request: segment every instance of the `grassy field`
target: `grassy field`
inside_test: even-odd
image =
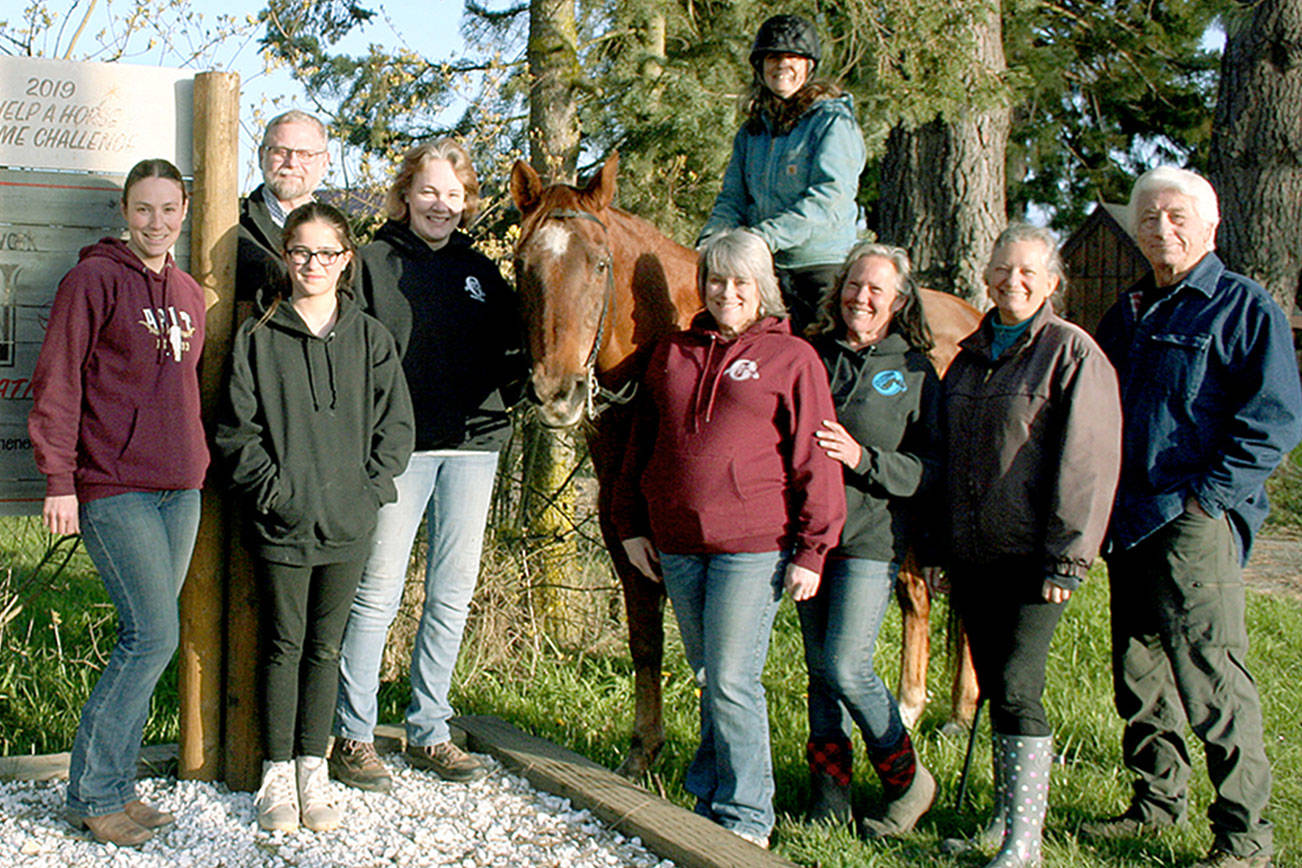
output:
[[[1201,752],[1192,744],[1195,766],[1190,823],[1143,840],[1095,845],[1075,836],[1080,822],[1120,811],[1129,795],[1128,778],[1119,766],[1120,727],[1111,705],[1106,581],[1100,567],[1072,601],[1053,641],[1046,702],[1064,763],[1054,768],[1046,847],[1046,863],[1055,866],[1144,866],[1187,864],[1203,854],[1211,843],[1204,816],[1210,796]],[[543,640],[523,641],[518,619],[502,615],[521,598],[511,583],[512,557],[494,551],[476,606],[497,616],[476,618],[461,662],[454,703],[462,713],[493,713],[612,767],[619,762],[631,728],[631,670],[620,627],[611,620],[604,641],[585,643],[583,652],[562,652]],[[916,730],[915,743],[942,786],[937,804],[910,839],[864,844],[845,831],[806,826],[800,819],[806,799],[804,675],[795,607],[785,601],[777,621],[765,681],[768,688],[779,817],[774,848],[800,863],[824,866],[982,865],[982,859],[939,857],[935,847],[941,837],[972,830],[989,804],[989,742],[984,723],[972,779],[975,806],[957,813],[954,802],[965,741],[940,734],[946,711],[941,702],[931,706]],[[23,595],[24,608],[0,632],[0,754],[47,753],[69,749],[80,709],[112,645],[113,611],[81,550],[56,577],[47,565]],[[1279,866],[1302,866],[1302,607],[1302,603],[1252,593],[1249,607],[1250,665],[1265,702],[1268,750],[1276,773],[1270,817],[1275,823]],[[670,615],[665,694],[668,741],[657,769],[644,783],[684,806],[691,803],[680,782],[695,745],[697,727],[695,690]],[[46,537],[27,520],[3,519],[0,523],[8,563],[0,578],[14,584],[35,568]],[[160,683],[146,736],[150,743],[176,740],[177,705],[174,666]],[[1302,475],[1295,466],[1274,483],[1276,504],[1284,504],[1274,532],[1302,530]],[[898,612],[892,607],[878,646],[877,663],[889,682],[896,680],[899,633]],[[381,717],[399,723],[407,698],[404,681],[382,687]],[[855,779],[857,803],[871,810],[880,796],[875,778],[863,767],[861,749]],[[945,661],[937,655],[929,674],[935,696],[947,695]],[[493,649],[504,622],[513,624],[510,654]],[[932,622],[935,647],[944,648],[942,602]],[[0,610],[6,596],[0,584]]]

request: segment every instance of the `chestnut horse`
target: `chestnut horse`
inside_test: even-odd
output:
[[[602,532],[624,594],[635,683],[635,715],[630,750],[618,771],[634,778],[650,768],[664,742],[661,697],[664,592],[662,586],[645,578],[628,561],[610,523],[610,481],[617,472],[632,415],[627,401],[636,386],[645,349],[660,336],[686,327],[702,307],[696,288],[696,252],[665,237],[650,223],[612,206],[619,156],[613,153],[583,188],[560,184],[544,187],[538,175],[527,163],[516,161],[509,183],[512,197],[522,216],[515,271],[533,363],[530,390],[543,423],[561,429],[589,420],[588,441],[598,484],[598,510]],[[907,562],[897,590],[905,617],[901,709],[913,723],[925,705],[925,673],[929,644],[929,597],[917,569]],[[924,290],[924,307],[937,342],[932,361],[942,373],[957,352],[956,342],[972,330],[979,318],[975,310],[957,298]],[[960,671],[967,686],[954,692],[967,705],[955,708],[958,719],[970,721],[976,701],[969,657]]]

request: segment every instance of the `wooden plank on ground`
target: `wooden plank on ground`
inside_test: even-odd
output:
[[[526,733],[498,718],[489,716],[454,717],[452,724],[465,732],[472,750],[490,754],[541,789],[569,799],[578,807],[585,808],[626,836],[636,836],[655,853],[688,868],[739,868],[743,866],[795,866],[793,862],[755,846],[710,821],[653,794],[576,753]]]
[[[8,757],[0,757],[0,782],[23,781],[45,781],[67,778],[70,754],[65,752],[56,754]],[[137,777],[147,777],[170,776],[175,774],[177,762],[177,744],[165,744],[146,746],[141,749],[137,767]]]

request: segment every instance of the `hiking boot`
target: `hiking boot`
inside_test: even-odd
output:
[[[255,797],[255,804],[259,826],[266,831],[296,831],[299,824],[299,811],[295,764],[289,760],[276,762],[264,761],[261,785]]]
[[[1138,838],[1149,835],[1173,825],[1172,821],[1152,820],[1143,819],[1133,805],[1120,815],[1102,820],[1083,823],[1079,829],[1084,836],[1097,840],[1116,840]]]
[[[910,833],[919,819],[929,810],[935,800],[937,784],[932,774],[918,761],[911,785],[896,798],[888,802],[880,819],[864,818],[860,825],[860,835],[865,838],[886,837],[896,837]]]
[[[462,750],[449,740],[434,745],[426,746],[408,744],[405,751],[406,758],[413,767],[434,772],[445,780],[459,782],[474,781],[485,777],[489,770],[480,760]]]
[[[1249,856],[1237,856],[1225,850],[1214,847],[1206,858],[1194,864],[1191,868],[1271,868],[1272,863],[1270,856],[1260,853]]]
[[[172,825],[175,821],[174,815],[168,812],[158,810],[138,799],[127,803],[124,807],[124,812],[135,822],[146,829],[155,830]]]
[[[392,776],[378,756],[373,743],[337,737],[330,754],[328,764],[330,777],[348,786],[367,791],[387,793],[392,789]]]
[[[937,785],[933,775],[920,763],[907,731],[903,731],[898,742],[892,747],[869,750],[869,758],[881,781],[886,802],[881,818],[864,818],[860,825],[860,833],[864,838],[901,836],[911,832],[917,822],[930,808],[935,800]]]
[[[331,804],[329,781],[325,759],[321,757],[299,756],[295,761],[296,784],[301,824],[312,831],[329,831],[337,828],[340,822],[340,812]]]
[[[133,820],[125,810],[98,816],[85,816],[69,812],[66,816],[69,823],[78,829],[89,830],[96,841],[121,847],[138,847],[154,836],[154,832]]]

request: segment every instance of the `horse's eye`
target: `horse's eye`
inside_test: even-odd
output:
[[[609,260],[602,259],[597,262],[595,266],[598,273],[604,273],[610,265]]]

